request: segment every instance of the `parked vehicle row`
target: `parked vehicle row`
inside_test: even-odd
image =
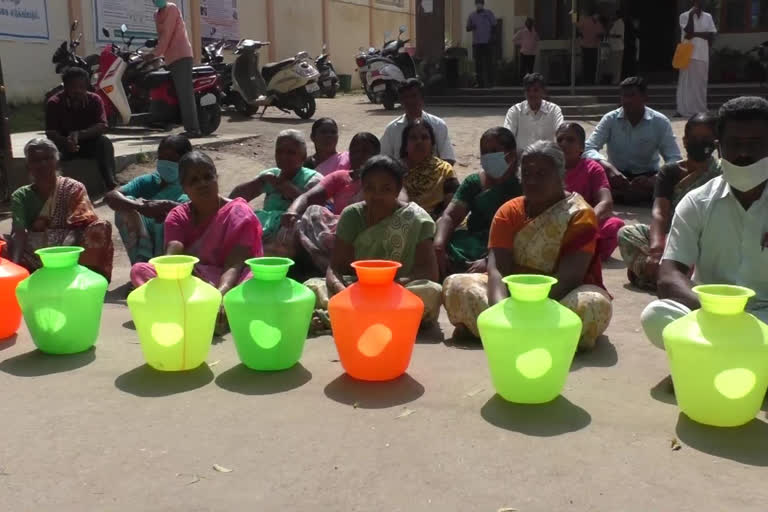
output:
[[[410,40],[400,38],[406,31],[406,26],[400,26],[398,38],[391,41],[389,35],[385,36],[385,42],[381,50],[371,48],[367,51],[362,47],[355,58],[362,86],[371,102],[376,104],[381,103],[387,111],[394,109],[397,102],[397,92],[399,85],[408,79],[417,77],[416,66],[411,54],[405,51],[405,46]]]

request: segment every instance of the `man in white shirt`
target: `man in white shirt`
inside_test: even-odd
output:
[[[622,79],[622,71],[625,45],[624,47],[625,27],[622,13],[618,10],[614,21],[609,32],[609,43],[611,51],[610,60],[610,69],[612,76],[612,81],[614,85],[618,85]]]
[[[671,322],[702,306],[692,289],[695,284],[729,284],[747,287],[755,291],[756,295],[747,306],[748,311],[764,321],[768,321],[768,233],[768,118],[768,101],[758,97],[740,97],[728,101],[719,111],[718,131],[723,175],[686,195],[676,208],[659,271],[658,290],[659,300],[652,302],[642,313],[641,322],[647,337],[656,347],[663,348],[662,330]],[[693,278],[688,278],[693,267]]]
[[[424,105],[423,85],[420,80],[413,78],[403,83],[399,88],[399,100],[406,113],[388,124],[381,139],[381,154],[385,155],[397,160],[401,159],[402,136],[408,122],[417,119],[422,119],[431,125],[435,133],[437,156],[452,165],[457,161],[455,155],[445,122],[440,118],[423,111]]]
[[[561,108],[557,105],[543,99],[546,95],[546,89],[544,77],[539,73],[531,73],[524,77],[523,82],[526,96],[526,100],[511,107],[506,115],[504,126],[514,134],[519,152],[538,140],[554,141],[557,130],[564,120]]]
[[[694,49],[689,65],[686,69],[680,70],[677,91],[677,113],[687,119],[694,115],[708,110],[707,94],[709,70],[710,46],[717,32],[712,16],[701,9],[701,0],[694,0],[692,9],[682,13],[679,20],[682,31],[682,40],[692,42]]]

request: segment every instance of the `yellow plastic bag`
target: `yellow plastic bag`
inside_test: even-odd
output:
[[[684,70],[688,68],[694,49],[693,42],[685,41],[678,44],[673,59],[672,64],[673,68],[680,70]]]

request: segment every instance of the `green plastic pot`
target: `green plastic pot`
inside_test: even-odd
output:
[[[481,313],[478,318],[478,328],[488,361],[492,381],[498,394],[507,401],[527,404],[544,403],[554,400],[563,390],[578,343],[582,328],[582,321],[575,313],[548,297],[552,286],[558,281],[554,278],[541,275],[512,275],[503,279],[510,291],[510,297]]]
[[[747,301],[756,294],[748,288],[729,285],[702,285],[692,289],[699,297],[702,307],[668,325],[663,332],[664,343],[670,366],[678,406],[690,419],[703,424],[721,427],[733,427],[743,425],[752,420],[760,409],[768,388],[768,326],[752,315],[744,311]]]
[[[101,316],[108,283],[104,277],[78,264],[79,258],[84,249],[81,247],[61,246],[41,249],[35,252],[41,260],[43,266],[18,285],[16,293],[26,325],[37,348],[43,352],[51,354],[72,354],[82,352],[92,347],[98,339]]]
[[[255,370],[268,371],[284,370],[293,366],[301,359],[316,300],[314,293],[307,287],[287,277],[288,272],[294,262],[287,258],[265,257],[246,260],[254,277],[229,291],[224,298],[224,306],[240,360],[247,367]]]

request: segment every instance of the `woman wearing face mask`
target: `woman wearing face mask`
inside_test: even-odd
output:
[[[422,119],[415,119],[407,124],[402,134],[401,157],[408,167],[409,171],[404,179],[404,187],[408,200],[413,201],[429,213],[435,219],[439,217],[450,202],[459,184],[451,164],[435,156],[436,139],[434,130],[430,124]]]
[[[165,0],[153,0],[156,7],[155,20],[158,37],[158,42],[152,52],[144,55],[145,60],[151,60],[157,57],[164,57],[166,66],[171,74],[179,101],[183,124],[188,136],[193,137],[200,137],[200,131],[193,85],[193,52],[181,12],[176,4]]]
[[[486,272],[488,248],[488,237],[493,217],[498,209],[507,201],[521,195],[522,191],[517,175],[517,148],[515,138],[511,131],[503,127],[496,127],[486,131],[481,138],[480,145],[483,172],[472,174],[466,177],[453,197],[452,201],[437,222],[437,231],[434,243],[441,277],[460,272],[481,273]],[[457,229],[463,222],[469,216],[465,229]]]
[[[177,206],[189,200],[183,191],[178,179],[178,161],[193,149],[190,141],[184,135],[170,135],[162,140],[158,148],[158,159],[156,171],[136,178],[125,185],[108,193],[105,197],[105,203],[115,211],[115,225],[125,246],[131,265],[140,262],[148,262],[151,258],[163,254],[165,247],[163,229],[163,222],[170,211]]]
[[[600,227],[597,244],[597,253],[603,261],[608,260],[618,245],[617,236],[618,231],[624,226],[624,222],[613,215],[613,200],[609,181],[601,164],[593,160],[582,158],[585,144],[585,131],[578,123],[567,123],[560,126],[556,134],[557,143],[565,155],[566,165],[565,187],[567,191],[579,193],[593,208],[597,217]]]
[[[622,228],[618,234],[618,242],[622,257],[628,268],[628,280],[642,289],[655,290],[660,262],[676,206],[688,192],[705,184],[722,173],[720,160],[714,156],[716,136],[716,117],[708,113],[701,113],[693,116],[686,124],[683,142],[687,152],[688,158],[679,162],[667,164],[659,170],[655,190],[651,225],[639,224]]]

